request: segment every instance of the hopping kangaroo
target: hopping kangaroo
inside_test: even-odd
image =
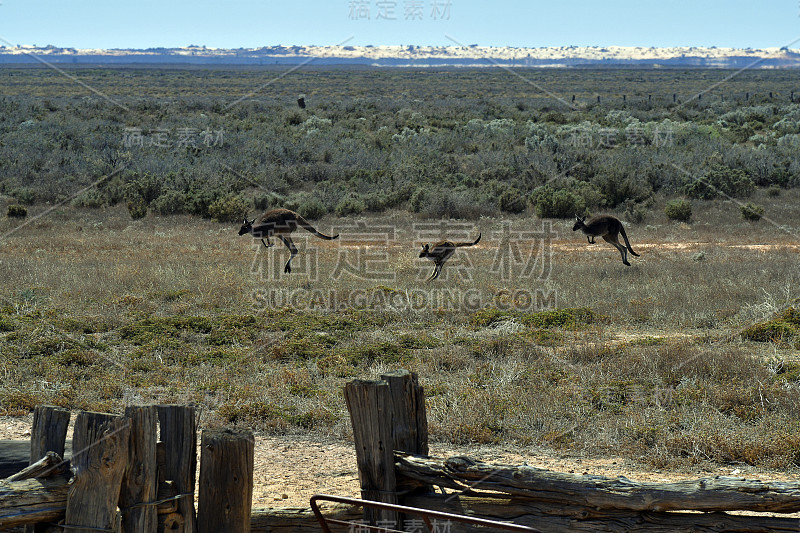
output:
[[[456,243],[447,240],[436,242],[432,246],[425,244],[419,256],[421,258],[428,258],[434,262],[435,266],[434,270],[426,281],[431,281],[438,278],[444,264],[455,252],[456,248],[460,247],[464,247],[477,245],[481,238],[481,233],[474,242],[464,242]]]
[[[640,256],[632,248],[629,242],[624,228],[621,222],[615,217],[608,215],[601,215],[591,218],[588,222],[584,223],[585,217],[581,218],[576,215],[576,221],[573,227],[573,231],[581,230],[586,235],[589,243],[595,244],[595,237],[601,237],[618,249],[622,257],[622,261],[625,265],[630,266],[626,256],[628,251],[634,256]],[[625,246],[621,245],[618,239],[620,233],[625,241]]]
[[[260,238],[265,247],[271,247],[270,236],[277,236],[287,247],[292,253],[284,268],[285,273],[291,273],[291,261],[299,253],[290,236],[299,226],[321,238],[329,240],[336,239],[339,235],[330,236],[319,232],[300,215],[288,209],[279,208],[267,211],[260,218],[249,221],[245,218],[244,222],[239,231],[239,235],[252,234],[255,238]]]

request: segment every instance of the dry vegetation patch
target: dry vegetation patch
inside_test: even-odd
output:
[[[23,415],[39,403],[120,412],[127,403],[194,402],[200,407],[203,425],[243,424],[267,435],[304,435],[310,438],[347,439],[349,428],[341,390],[345,382],[402,367],[418,372],[427,394],[432,439],[441,443],[532,446],[569,454],[619,455],[659,468],[694,469],[736,464],[795,470],[799,451],[798,353],[787,337],[777,343],[754,342],[737,334],[769,320],[793,329],[794,312],[784,311],[797,283],[796,252],[789,247],[772,249],[766,262],[762,251],[741,246],[783,239],[764,227],[744,239],[734,226],[729,235],[705,226],[702,208],[689,230],[669,225],[632,227],[628,234],[646,251],[631,268],[622,267],[612,248],[587,245],[553,254],[550,278],[539,281],[558,294],[555,310],[514,310],[504,296],[524,288],[524,282],[500,279],[488,272],[499,243],[489,238],[470,254],[472,281],[454,277],[421,287],[413,247],[404,246],[413,218],[397,215],[372,221],[396,225],[399,240],[389,247],[389,264],[401,266],[392,284],[368,284],[354,278],[315,282],[293,275],[269,279],[252,268],[282,250],[266,250],[235,237],[236,228],[185,217],[130,219],[124,210],[86,211],[68,209],[38,223],[66,227],[58,236],[42,232],[36,222],[3,241],[0,272],[7,282],[0,293],[0,408],[5,415]],[[341,296],[357,289],[383,297],[413,294],[419,290],[478,290],[488,304],[478,309],[443,307],[419,310],[344,306],[330,311],[314,302],[298,300],[302,307],[266,305],[257,295],[267,287],[280,291],[308,290],[316,284]],[[705,259],[693,260],[695,250],[657,246],[663,237],[701,243]],[[336,248],[320,243],[319,270],[330,273],[337,260]],[[482,219],[482,231],[502,227],[500,220]],[[510,218],[512,227],[527,227],[529,218]],[[568,227],[555,226],[561,238],[572,236]],[[344,222],[331,219],[322,223],[332,228]]]

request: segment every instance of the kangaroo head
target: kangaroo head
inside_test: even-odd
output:
[[[421,258],[427,257],[429,253],[429,244],[425,244],[419,256]]]
[[[576,231],[580,229],[586,225],[584,223],[585,217],[581,218],[576,213],[575,218],[576,216],[576,221],[571,230]]]
[[[255,221],[255,219],[251,220],[253,221],[248,221],[245,217],[243,224],[240,228],[239,232],[238,233],[239,236],[246,234],[251,233],[252,229],[252,225]]]

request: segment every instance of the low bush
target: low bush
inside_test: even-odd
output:
[[[25,218],[27,215],[27,210],[24,206],[17,204],[13,204],[8,206],[7,211],[7,217],[12,218]]]
[[[741,213],[742,218],[746,220],[755,222],[760,220],[764,213],[764,208],[763,206],[751,203],[748,203],[740,207]]]
[[[689,222],[692,215],[692,207],[690,202],[684,199],[676,199],[667,202],[664,211],[669,220],[683,222]]]
[[[209,204],[208,213],[212,220],[220,222],[241,222],[247,215],[251,208],[250,201],[239,195],[231,195],[217,200],[210,205]]]

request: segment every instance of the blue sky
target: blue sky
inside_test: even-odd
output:
[[[154,1],[81,0],[74,2],[47,0],[0,0],[0,43],[48,45],[81,48],[133,48],[186,46],[190,44],[229,48],[303,44],[327,45],[344,43],[355,45],[403,44],[428,45],[478,44],[488,46],[667,46],[770,47],[787,45],[800,37],[800,8],[797,0],[692,0],[635,1],[631,0],[516,1],[440,0],[234,0]],[[791,47],[800,48],[800,41]]]

